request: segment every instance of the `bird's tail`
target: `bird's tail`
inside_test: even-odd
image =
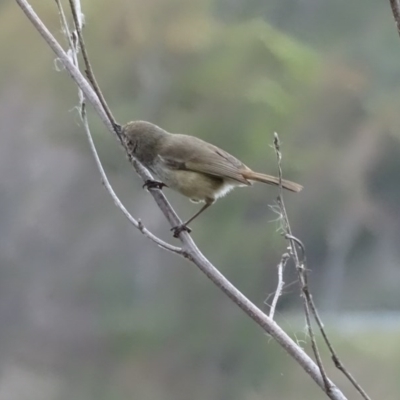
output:
[[[279,178],[270,175],[259,173],[252,171],[246,171],[242,173],[242,174],[245,179],[262,182],[263,183],[279,186]],[[282,179],[282,187],[290,191],[295,192],[300,192],[303,188],[304,187],[294,182]]]

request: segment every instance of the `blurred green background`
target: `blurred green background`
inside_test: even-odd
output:
[[[337,350],[348,367],[373,398],[391,400],[400,397],[400,289],[400,133],[400,42],[388,1],[362,0],[141,0],[87,1],[83,1],[87,46],[97,78],[119,123],[145,118],[170,131],[194,134],[228,150],[254,169],[276,174],[277,164],[271,146],[275,130],[282,140],[284,176],[306,186],[301,195],[286,194],[286,202],[294,232],[306,245],[312,292]],[[102,186],[78,118],[76,88],[65,72],[57,72],[60,64],[14,2],[0,1],[0,264],[0,400],[126,400],[195,400],[322,399],[324,395],[295,363],[192,265],[155,247],[126,221]],[[273,211],[277,190],[256,184],[252,189],[238,190],[221,200],[192,225],[194,238],[209,259],[258,306],[267,312],[277,280],[276,267],[286,247]],[[175,244],[168,225],[113,138],[91,112],[92,132],[111,182],[127,208],[156,234]],[[300,297],[292,264],[286,270],[284,295],[280,301],[277,319],[293,338],[308,350]],[[31,4],[63,44],[55,2],[36,0]],[[167,195],[184,220],[198,208],[166,188]],[[328,370],[350,398],[358,397],[325,356]]]

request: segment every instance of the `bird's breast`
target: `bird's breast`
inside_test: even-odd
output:
[[[163,182],[170,188],[178,192],[196,202],[213,201],[225,195],[240,183],[234,181],[228,180],[220,177],[216,177],[198,172],[185,170],[173,169],[169,168],[162,164],[156,163],[149,168],[157,178]]]

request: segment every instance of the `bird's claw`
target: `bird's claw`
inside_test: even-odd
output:
[[[142,187],[142,188],[151,189],[157,189],[161,190],[162,188],[168,186],[164,183],[159,181],[151,180],[146,180]]]
[[[179,234],[184,231],[188,232],[186,233],[191,233],[191,228],[190,228],[184,224],[176,226],[172,228],[171,227],[171,231],[173,231],[173,236],[176,238],[178,238]]]

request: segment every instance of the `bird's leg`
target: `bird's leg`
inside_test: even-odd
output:
[[[168,186],[164,183],[159,181],[153,180],[146,180],[142,187],[142,188],[153,189],[157,189],[161,190],[163,187],[167,187]]]
[[[191,230],[187,225],[191,222],[209,207],[213,204],[214,200],[206,200],[206,202],[202,208],[190,218],[185,222],[182,224],[172,228],[170,230],[174,232],[173,236],[177,238],[182,231],[185,231],[189,233],[191,232]]]

